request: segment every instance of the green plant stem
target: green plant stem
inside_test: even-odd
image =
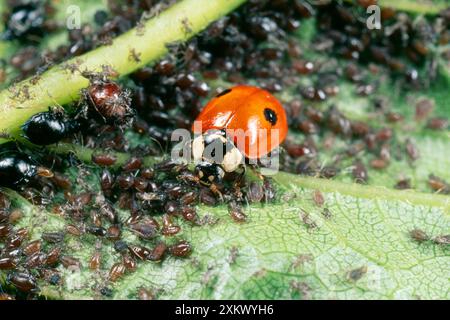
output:
[[[54,67],[42,74],[36,84],[31,78],[0,92],[0,132],[5,133],[13,137],[19,137],[20,127],[29,117],[38,112],[45,111],[50,105],[63,105],[76,100],[79,96],[80,90],[88,85],[88,80],[78,72],[71,72],[71,67],[76,66],[78,70],[101,71],[102,67],[106,65],[112,68],[117,73],[119,77],[130,73],[167,53],[167,45],[187,40],[205,28],[212,22],[229,13],[246,1],[244,0],[183,0],[151,19],[115,39],[111,45],[100,47],[83,55],[72,59]],[[137,60],[132,57],[132,53],[138,56]],[[5,142],[5,138],[1,142]]]

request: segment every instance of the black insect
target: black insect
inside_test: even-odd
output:
[[[45,5],[42,5],[44,1],[34,0],[27,1],[19,1],[12,9],[5,21],[5,30],[2,36],[3,40],[10,40],[17,39],[21,40],[38,39],[42,37],[44,32],[45,14]]]
[[[77,120],[71,119],[63,112],[55,111],[48,111],[36,114],[29,119],[22,127],[24,133],[24,137],[36,145],[49,145],[58,142],[66,137],[70,134],[74,133],[81,129],[81,122]]]
[[[0,185],[7,187],[15,187],[26,184],[30,181],[37,176],[48,177],[52,177],[53,173],[47,168],[36,165],[29,157],[23,154],[15,153],[11,153],[9,154],[5,154],[0,156]]]

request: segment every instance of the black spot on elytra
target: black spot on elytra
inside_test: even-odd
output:
[[[266,120],[272,124],[270,125],[275,125],[277,122],[277,116],[275,112],[275,111],[269,108],[265,108],[264,111],[264,115]]]

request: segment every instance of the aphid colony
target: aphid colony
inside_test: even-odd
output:
[[[111,245],[115,260],[94,290],[99,296],[110,297],[114,294],[114,282],[135,271],[140,263],[156,263],[168,256],[187,257],[195,250],[182,236],[182,223],[200,226],[214,222],[197,214],[195,204],[215,205],[222,201],[227,204],[231,218],[239,224],[247,220],[242,204],[272,201],[277,195],[270,179],[248,182],[242,172],[251,155],[250,145],[260,142],[268,148],[257,148],[256,158],[270,152],[286,138],[288,128],[305,136],[301,143],[288,136],[283,145],[282,170],[330,178],[339,174],[346,159],[352,161],[351,172],[355,181],[365,183],[369,178],[369,171],[359,155],[365,151],[374,157],[369,162],[372,169],[383,170],[397,155],[390,149],[396,138],[389,124],[403,121],[403,115],[391,110],[384,100],[376,96],[378,85],[373,76],[387,71],[403,77],[402,85],[419,89],[426,84],[417,70],[431,59],[425,48],[430,41],[445,42],[449,24],[443,13],[444,27],[440,32],[430,28],[431,40],[424,36],[431,23],[415,24],[401,14],[384,9],[383,26],[400,26],[388,37],[382,34],[370,39],[357,16],[367,1],[359,1],[361,7],[334,2],[312,6],[306,1],[251,1],[228,16],[216,22],[187,44],[169,44],[170,54],[152,66],[147,66],[131,74],[126,87],[111,80],[115,71],[106,69],[100,73],[82,72],[91,85],[82,92],[78,107],[65,113],[56,108],[33,116],[23,126],[23,136],[35,145],[50,145],[62,140],[80,143],[94,150],[91,161],[100,167],[98,178],[101,191],[97,194],[87,188],[85,166],[73,155],[64,156],[39,150],[31,158],[16,150],[0,153],[0,182],[15,189],[33,204],[43,206],[64,218],[67,224],[63,230],[44,234],[38,240],[30,241],[26,230],[13,226],[22,214],[12,206],[7,196],[0,192],[0,269],[7,270],[9,284],[25,294],[38,292],[38,284],[59,286],[62,282],[58,268],[104,270],[104,247]],[[132,0],[125,3],[108,1],[110,12],[99,11],[94,15],[97,26],[89,25],[70,31],[68,43],[43,55],[34,47],[26,47],[13,56],[10,62],[20,73],[19,79],[32,75],[36,76],[52,64],[110,42],[112,38],[132,28],[140,19],[143,12],[152,10],[147,1]],[[28,7],[16,0],[4,22],[9,38],[31,43],[51,29],[51,11],[42,10],[42,2],[34,2]],[[339,94],[339,84],[344,80],[353,83],[356,94],[373,100],[373,109],[388,125],[374,128],[365,122],[349,120],[335,105],[326,106],[328,98]],[[170,146],[170,135],[175,128],[190,129],[196,133],[192,146],[193,157],[198,163],[194,169],[179,163],[165,160],[151,167],[144,164],[145,156],[162,155]],[[305,58],[297,39],[290,36],[308,17],[317,17],[318,35],[312,45],[314,51],[348,59],[346,63],[312,61]],[[416,107],[416,121],[433,130],[445,130],[449,125],[447,119],[431,117],[432,101],[418,101]],[[63,246],[67,238],[94,239],[89,261],[80,261]],[[346,150],[335,152],[333,162],[323,166],[319,160],[320,148],[331,150],[337,136],[347,142]],[[18,18],[17,11],[27,18],[37,14],[42,23],[17,31],[10,22]],[[158,141],[164,151],[151,143],[132,145],[125,136],[129,128],[141,137]],[[449,183],[431,174],[428,183],[431,189],[443,193],[450,192]],[[404,143],[404,154],[411,163],[421,156],[413,140]],[[293,91],[292,100],[282,104],[268,92],[276,93],[285,89]],[[231,129],[250,129],[250,138],[240,145]],[[256,134],[255,126],[271,132],[279,132],[278,143]],[[220,78],[232,84],[212,92],[208,82]],[[131,154],[130,159],[119,166],[115,151]],[[60,174],[69,168],[77,168],[77,179]],[[411,188],[410,181],[405,177],[396,183],[398,188]],[[318,207],[325,201],[319,191],[312,196]],[[123,241],[126,233],[135,235],[138,240],[131,242]],[[202,121],[202,129],[197,132],[193,126],[195,118]],[[262,88],[244,86],[248,77]],[[129,212],[129,216],[119,217],[116,207]],[[433,237],[435,243],[445,243],[446,237]],[[79,72],[76,65],[66,65],[69,70]],[[210,150],[221,150],[221,157],[211,154]],[[307,86],[297,80],[304,78],[311,80]],[[308,215],[303,215],[304,223],[310,226]],[[142,289],[138,296],[150,296]],[[324,217],[332,215],[324,208]]]

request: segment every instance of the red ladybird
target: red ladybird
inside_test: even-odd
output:
[[[268,92],[257,87],[244,85],[240,85],[225,90],[214,98],[206,105],[197,118],[192,128],[195,134],[199,134],[212,129],[225,130],[229,138],[232,139],[240,151],[249,159],[258,159],[267,154],[283,142],[287,134],[288,128],[286,114],[284,108],[276,98]]]

